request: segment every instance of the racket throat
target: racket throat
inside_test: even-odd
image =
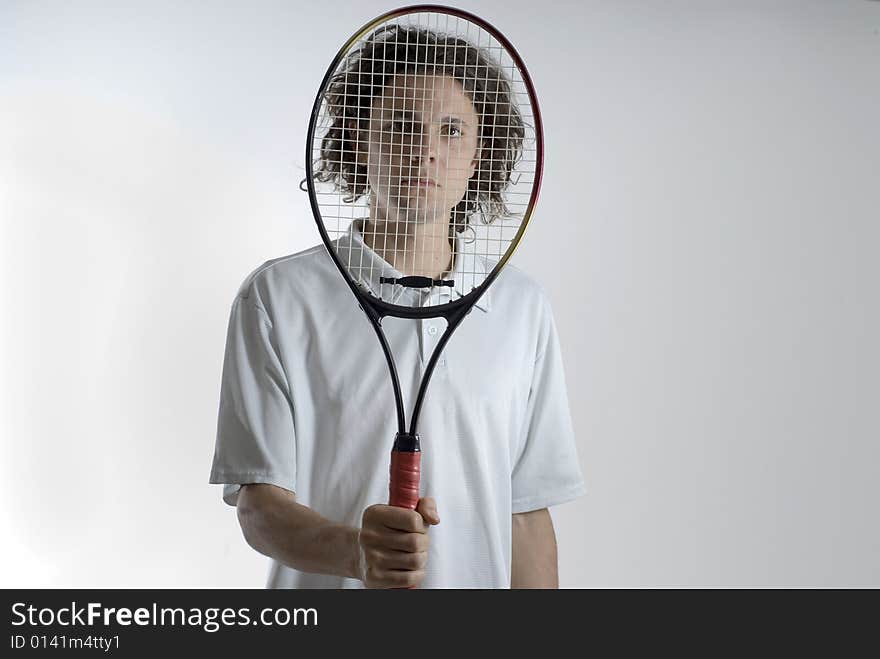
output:
[[[429,277],[421,276],[407,276],[399,278],[387,277],[382,276],[379,280],[381,284],[393,284],[411,288],[428,288],[444,286],[447,287],[454,287],[454,280],[433,279]]]

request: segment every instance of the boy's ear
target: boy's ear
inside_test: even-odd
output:
[[[346,120],[346,134],[351,146],[356,150],[356,159],[359,164],[366,164],[366,137],[364,132],[359,129],[357,120],[353,119]]]
[[[480,158],[480,154],[485,143],[485,141],[481,139],[478,143],[474,156],[470,163],[470,174],[468,178],[473,178],[477,170],[479,164]]]

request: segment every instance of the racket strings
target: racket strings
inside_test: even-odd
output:
[[[315,190],[322,222],[348,272],[372,294],[395,305],[406,298],[424,306],[467,295],[479,287],[498,263],[514,248],[535,187],[538,162],[534,112],[526,84],[510,53],[484,28],[456,15],[419,11],[391,20],[354,44],[329,81],[312,150],[317,172]],[[378,284],[380,278],[398,278],[409,274],[456,281],[452,291],[426,291],[407,296],[401,285]]]

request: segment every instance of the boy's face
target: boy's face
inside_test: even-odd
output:
[[[456,80],[445,75],[410,74],[395,76],[381,95],[373,100],[368,131],[360,133],[367,146],[359,155],[360,162],[367,164],[367,175],[374,203],[387,221],[423,224],[449,222],[450,212],[461,200],[476,169],[479,128],[478,117],[473,105]]]

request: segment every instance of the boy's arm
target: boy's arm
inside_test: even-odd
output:
[[[241,487],[237,503],[237,515],[245,538],[249,545],[258,552],[300,571],[334,575],[356,579],[361,578],[359,564],[358,529],[332,522],[309,508],[296,502],[294,492],[269,484],[246,484]]]
[[[551,517],[547,508],[512,515],[512,553],[511,588],[558,588],[557,546]]]
[[[362,528],[356,528],[332,522],[308,507],[296,502],[294,492],[269,484],[245,484],[240,490],[237,503],[238,518],[246,541],[255,550],[299,571],[361,579],[368,588],[418,587],[424,578],[429,546],[428,526],[440,523],[435,501],[429,497],[421,498],[415,511],[382,504],[368,506],[362,516]]]

